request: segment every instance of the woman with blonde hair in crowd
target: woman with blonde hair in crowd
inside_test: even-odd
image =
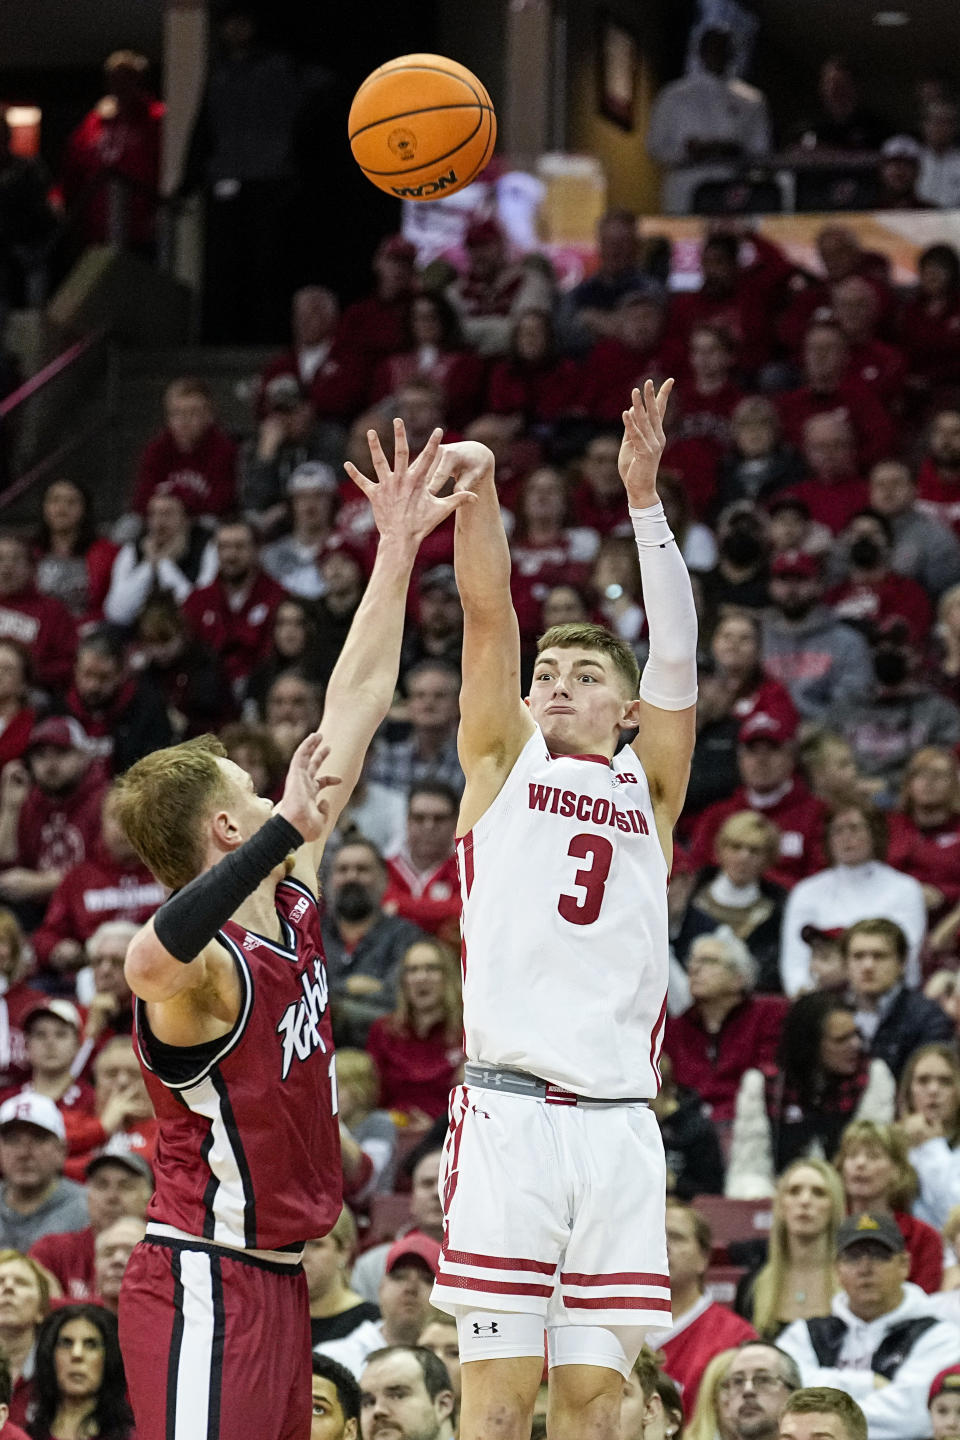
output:
[[[887,816],[888,838],[887,863],[918,881],[923,887],[928,914],[939,917],[960,899],[960,869],[957,864],[957,846],[960,841],[960,762],[953,749],[928,744],[911,755],[903,776],[898,809]]]
[[[837,1172],[825,1160],[806,1158],[789,1165],[778,1180],[773,1202],[772,1224],[766,1262],[739,1283],[735,1308],[743,1317],[751,1321],[762,1340],[774,1340],[792,1320],[829,1314],[833,1296],[839,1288],[834,1266],[836,1234],[845,1214],[844,1194]]]
[[[684,1440],[734,1440],[734,1433],[721,1415],[721,1396],[720,1387],[737,1352],[736,1347],[719,1352],[711,1358],[703,1371],[693,1415],[684,1432]]]
[[[901,1132],[893,1126],[858,1119],[845,1128],[834,1163],[844,1187],[848,1209],[851,1214],[866,1212],[889,1214],[901,1231],[910,1260],[910,1270],[907,1279],[930,1294],[939,1290],[943,1276],[943,1242],[939,1232],[910,1213],[919,1189],[916,1173],[909,1161],[907,1143]]]
[[[380,1076],[382,1107],[407,1117],[407,1122],[424,1128],[447,1111],[450,1090],[459,1077],[464,1057],[462,1046],[462,1001],[459,963],[449,948],[439,941],[427,936],[410,944],[401,961],[395,1012],[372,1022],[366,1044]]]
[[[354,1196],[353,1204],[360,1198],[367,1200],[373,1194],[390,1193],[393,1189],[397,1135],[396,1128],[388,1112],[378,1107],[380,1084],[375,1064],[368,1052],[344,1046],[336,1050],[335,1067],[342,1144],[344,1129],[351,1139],[371,1160],[372,1172],[362,1196]]]
[[[33,1259],[12,1248],[0,1249],[0,1347],[9,1364],[13,1386],[8,1419],[15,1425],[25,1429],[28,1410],[33,1399],[33,1379],[38,1331],[50,1309],[51,1287],[49,1274]]]
[[[909,1146],[909,1159],[919,1179],[919,1195],[913,1207],[914,1215],[940,1230],[954,1206],[960,1204],[960,1060],[952,1046],[937,1042],[920,1046],[910,1057],[901,1076],[898,1094],[899,1125]]]

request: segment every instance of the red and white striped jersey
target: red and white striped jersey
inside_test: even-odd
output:
[[[520,754],[501,792],[472,830],[458,841],[463,909],[464,1023],[468,1060],[527,1071],[572,1092],[600,1098],[650,1098],[659,1090],[658,1059],[665,1015],[668,974],[667,869],[656,831],[648,783],[634,752],[626,747],[611,761],[601,756],[551,756],[538,728]]]
[[[194,1047],[174,1047],[160,1043],[150,1030],[143,1002],[135,1004],[136,1047],[160,1127],[155,1161],[156,1187],[147,1218],[216,1243],[247,1249],[281,1249],[324,1235],[334,1223],[342,1206],[340,1149],[328,985],[316,898],[298,882],[288,878],[277,886],[276,900],[283,938],[280,944],[229,921],[217,935],[236,963],[242,994],[240,1014],[232,1030],[218,1041]]]

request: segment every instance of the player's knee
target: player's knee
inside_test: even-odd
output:
[[[461,1352],[461,1373],[462,1393],[459,1434],[461,1440],[529,1440],[533,1411],[542,1370],[542,1357],[533,1356],[483,1359],[466,1359]]]
[[[565,1367],[551,1371],[551,1391],[548,1415],[548,1432],[551,1440],[618,1440],[623,1380],[619,1373],[596,1367]]]

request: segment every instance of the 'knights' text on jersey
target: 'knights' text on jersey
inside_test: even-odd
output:
[[[149,1029],[143,1004],[136,1003],[136,1042],[146,1082],[160,1125],[155,1167],[157,1186],[147,1218],[219,1244],[250,1249],[281,1249],[327,1233],[343,1205],[329,991],[316,898],[298,882],[288,879],[277,886],[276,900],[283,938],[279,943],[228,921],[217,937],[232,956],[240,980],[241,1012],[233,1029],[220,1040],[196,1047],[171,1047],[158,1042]]]
[[[464,1021],[468,1060],[527,1071],[570,1091],[609,1099],[653,1097],[659,1088],[658,1058],[665,1016],[668,973],[667,868],[657,835],[648,783],[635,753],[627,747],[611,762],[600,756],[551,757],[539,728],[527,742],[498,797],[469,833],[458,841],[463,913]]]

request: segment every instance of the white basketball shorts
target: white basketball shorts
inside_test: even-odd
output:
[[[432,1303],[452,1315],[479,1308],[540,1315],[548,1329],[570,1326],[628,1327],[664,1331],[672,1324],[665,1235],[665,1159],[657,1121],[647,1106],[624,1104],[574,1106],[462,1085],[451,1096],[451,1121],[439,1176],[446,1226]]]

